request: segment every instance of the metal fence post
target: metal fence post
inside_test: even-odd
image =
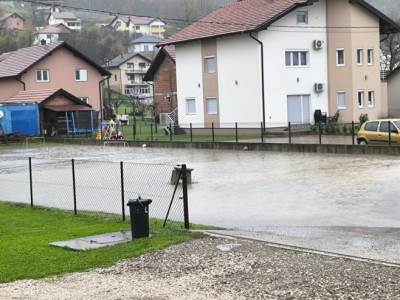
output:
[[[388,142],[390,146],[392,143],[391,126],[392,128],[391,123],[392,122],[388,121],[388,138],[389,136]]]
[[[124,168],[122,160],[120,163],[121,187],[121,193],[122,215],[122,219],[124,222],[126,218],[125,213],[125,197],[124,180]]]
[[[214,144],[215,140],[215,133],[214,126],[214,122],[212,122],[212,141]]]
[[[355,145],[355,123],[356,122],[352,121],[352,144]]]
[[[76,192],[76,185],[75,168],[75,161],[76,160],[72,159],[72,173],[73,193],[74,209],[74,214],[77,215],[77,211]]]
[[[183,164],[182,167],[182,175],[183,195],[183,199],[184,219],[184,225],[185,229],[189,229],[190,228],[189,219],[188,197],[187,178],[187,168],[186,164]]]
[[[261,143],[264,143],[264,133],[263,126],[263,122],[261,122],[261,128],[260,126],[261,130]]]
[[[151,134],[151,141],[153,141],[153,125],[151,122],[150,126]]]
[[[319,143],[321,146],[322,142],[322,133],[321,122],[318,123],[319,138]]]
[[[136,141],[136,124],[134,121],[133,126],[133,140]]]
[[[193,141],[193,130],[192,123],[190,123],[190,140],[191,144]]]
[[[29,172],[30,188],[30,200],[31,208],[33,208],[33,188],[32,171],[32,159],[33,158],[29,157]]]
[[[239,123],[235,122],[235,140],[237,144],[238,142],[238,124]]]
[[[289,140],[289,144],[292,144],[292,137],[291,126],[291,122],[288,122],[288,128]]]

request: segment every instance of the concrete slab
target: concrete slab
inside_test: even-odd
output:
[[[273,246],[284,247],[288,247],[311,252],[315,251],[323,254],[345,256],[351,258],[357,258],[391,264],[400,264],[400,228],[382,228],[354,227],[264,227],[262,232],[258,231],[228,230],[212,230],[207,232],[214,234],[232,237],[240,239],[247,239],[261,241],[269,243]]]
[[[48,244],[51,246],[59,247],[77,251],[85,251],[103,248],[117,245],[125,243],[132,241],[131,231],[126,232],[120,232],[110,233],[99,235],[80,238],[71,240],[55,242]]]

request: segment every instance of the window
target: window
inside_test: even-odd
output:
[[[337,92],[338,109],[345,109],[346,107],[346,92],[340,91],[341,92]]]
[[[144,51],[148,52],[149,50],[149,45],[144,45]]]
[[[141,94],[150,94],[150,88],[148,87],[141,87],[139,91],[140,91]]]
[[[374,61],[373,55],[374,57],[374,53],[373,49],[368,49],[367,51],[368,65],[372,65]]]
[[[308,51],[286,51],[285,54],[285,62],[286,66],[308,66],[308,59],[309,55]]]
[[[375,92],[373,91],[368,91],[368,106],[371,108],[375,106]]]
[[[114,78],[115,79],[113,80],[118,81],[118,77],[115,73]]]
[[[139,68],[142,70],[146,68],[146,63],[139,63]]]
[[[36,77],[37,82],[49,82],[49,71],[47,70],[37,70]]]
[[[196,114],[196,102],[194,98],[189,98],[187,99],[186,100],[186,114],[190,115],[191,113],[192,115]]]
[[[306,11],[298,11],[297,14],[297,24],[308,24],[308,12]]]
[[[209,115],[213,115],[218,114],[218,110],[217,99],[214,97],[209,97],[211,98],[207,98],[207,112]]]
[[[80,97],[80,99],[84,102],[88,104],[89,102],[89,97]]]
[[[378,129],[379,122],[368,122],[365,126],[365,130],[367,131],[371,131],[376,132]]]
[[[76,81],[87,81],[88,76],[87,75],[87,70],[83,69],[80,69],[76,70]]]
[[[139,31],[141,28],[141,27],[137,25],[136,27],[135,25],[135,30]]]
[[[345,64],[345,62],[344,49],[336,49],[336,65],[339,66],[344,66]]]
[[[134,68],[134,63],[129,63],[128,62],[127,67],[129,70],[133,70]]]
[[[357,49],[357,63],[358,65],[362,65],[364,60],[363,55],[363,49]]]
[[[134,95],[134,89],[132,88],[126,88],[125,90],[125,94],[128,95]]]
[[[359,108],[362,108],[364,105],[364,91],[358,91],[357,96],[357,103]]]
[[[216,60],[214,56],[209,56],[211,57],[205,57],[204,60],[204,67],[205,73],[211,74],[216,73]]]

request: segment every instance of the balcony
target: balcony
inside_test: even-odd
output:
[[[133,86],[137,85],[135,86],[140,85],[146,85],[148,84],[142,81],[136,80],[127,80],[127,85]]]
[[[127,74],[146,74],[149,68],[147,67],[145,68],[128,68],[126,71]]]

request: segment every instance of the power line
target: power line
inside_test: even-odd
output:
[[[132,16],[132,14],[113,11],[81,7],[62,4],[57,4],[53,5],[48,2],[46,2],[35,0],[16,0],[19,1],[24,2],[51,7],[55,6],[57,7],[75,10],[95,13],[106,14],[112,16]],[[257,27],[261,24],[249,23],[244,23],[220,21],[208,21],[203,19],[197,20],[192,20],[179,18],[161,17],[156,17],[160,19],[173,22],[185,23],[190,24],[197,23],[212,24],[216,25],[247,26]],[[320,26],[298,25],[269,25],[269,27],[280,28],[290,28],[313,29],[380,29],[380,26]],[[134,16],[145,18],[155,18],[155,17],[140,15],[136,15]]]

